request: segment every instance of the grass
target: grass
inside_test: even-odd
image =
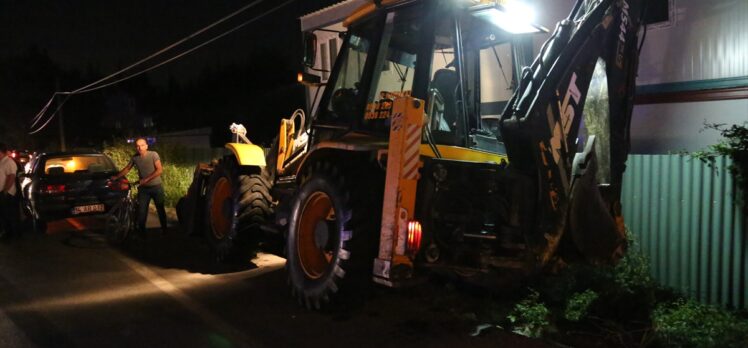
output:
[[[178,146],[160,146],[151,149],[159,153],[163,164],[162,183],[165,194],[165,205],[168,207],[174,207],[179,199],[185,195],[193,178],[194,169],[197,163],[186,156],[187,152],[182,148]],[[124,142],[104,147],[104,153],[111,157],[115,164],[120,169],[126,166],[135,152],[132,145]],[[129,181],[134,181],[138,180],[137,170],[131,170],[127,177]]]

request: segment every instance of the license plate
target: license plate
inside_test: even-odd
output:
[[[86,213],[99,212],[104,212],[105,208],[104,204],[93,204],[91,205],[77,206],[72,209],[72,214],[74,215]]]

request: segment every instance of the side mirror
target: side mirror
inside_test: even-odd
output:
[[[303,64],[308,67],[313,67],[315,63],[316,59],[317,42],[317,38],[315,34],[311,32],[303,32],[303,50],[304,48],[303,57]]]

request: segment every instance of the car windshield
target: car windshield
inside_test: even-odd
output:
[[[59,156],[46,158],[44,165],[44,173],[50,175],[74,173],[94,173],[115,172],[116,168],[110,159],[103,155],[97,154],[90,155],[81,155]]]

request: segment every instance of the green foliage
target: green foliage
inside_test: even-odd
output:
[[[698,159],[706,164],[712,169],[716,169],[716,159],[721,156],[727,156],[731,158],[733,162],[728,168],[730,172],[734,177],[737,185],[742,191],[742,202],[748,203],[748,162],[748,122],[741,125],[734,125],[727,127],[723,124],[716,124],[706,123],[704,128],[719,131],[724,140],[716,144],[712,145],[703,150],[691,154],[692,157]]]
[[[657,336],[664,345],[671,347],[696,347],[700,348],[721,347],[748,347],[748,322],[739,319],[725,310],[712,306],[700,303],[692,299],[681,299],[672,303],[662,304],[655,309],[652,315],[652,321]]]
[[[165,205],[171,207],[175,207],[178,200],[185,195],[192,181],[194,172],[194,165],[190,166],[170,164],[165,164],[163,167],[163,174],[165,198]]]
[[[126,166],[129,162],[131,158],[135,153],[134,147],[131,145],[123,142],[109,146],[105,146],[103,152],[113,160],[118,170],[120,170]],[[138,181],[138,175],[136,171],[132,171],[127,175],[127,179],[131,181]]]
[[[616,266],[598,266],[580,263],[570,265],[556,275],[544,277],[539,288],[543,298],[553,307],[557,307],[565,319],[572,321],[578,321],[568,317],[566,312],[570,302],[575,303],[571,308],[584,303],[578,301],[592,299],[588,305],[587,313],[600,317],[609,317],[614,316],[618,320],[647,320],[650,312],[654,307],[655,298],[659,288],[650,275],[650,264],[648,259],[640,250],[633,239],[632,234],[628,233],[629,239],[627,253]]]
[[[568,300],[564,313],[564,318],[570,321],[577,322],[587,316],[591,305],[600,296],[594,291],[589,289],[583,292],[574,293]]]
[[[628,252],[616,266],[596,266],[580,263],[570,265],[554,275],[544,275],[532,286],[536,289],[514,306],[507,318],[516,333],[531,337],[541,337],[577,347],[577,342],[587,342],[592,336],[600,346],[635,347],[661,346],[666,347],[748,347],[748,321],[725,310],[702,304],[694,300],[685,300],[683,296],[670,289],[662,287],[652,278],[649,260],[641,251],[630,232]]]
[[[162,178],[165,195],[165,205],[168,207],[174,207],[179,199],[185,195],[193,178],[193,174],[196,163],[188,163],[192,160],[187,156],[186,150],[178,146],[173,145],[169,146],[160,145],[158,149],[153,149],[159,153],[162,159],[163,169]],[[131,144],[127,144],[123,142],[110,146],[106,146],[103,152],[113,159],[118,169],[125,167],[135,153],[134,148]],[[133,181],[138,180],[138,175],[136,170],[132,170],[127,176],[128,180]]]
[[[546,331],[550,325],[549,317],[551,311],[540,300],[540,294],[536,291],[530,288],[530,294],[516,305],[512,311],[507,317],[513,327],[513,331],[518,334],[534,338],[541,337],[544,331]]]
[[[656,287],[656,283],[651,276],[651,267],[649,259],[640,250],[634,238],[633,233],[627,231],[628,243],[628,250],[626,254],[612,270],[612,278],[620,291],[628,293],[635,293],[643,291],[649,291]]]

